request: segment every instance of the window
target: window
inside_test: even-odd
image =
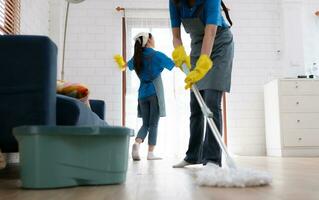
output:
[[[9,34],[18,34],[20,30],[20,0],[0,0],[0,35]]]

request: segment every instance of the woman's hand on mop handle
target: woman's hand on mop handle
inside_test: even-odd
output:
[[[126,69],[126,65],[127,65],[124,60],[122,56],[118,54],[114,56],[114,60],[117,64],[120,70],[123,71]]]
[[[189,73],[185,79],[185,84],[186,82],[185,89],[188,89],[192,87],[192,85],[202,79],[208,72],[212,67],[213,66],[213,62],[208,55],[202,54],[199,58],[196,64],[196,67]]]

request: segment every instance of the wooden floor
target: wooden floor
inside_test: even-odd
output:
[[[319,200],[319,158],[283,158],[249,157],[237,157],[236,160],[240,166],[270,171],[273,175],[274,180],[271,186],[240,189],[201,187],[194,184],[194,180],[193,173],[196,168],[180,169],[174,169],[170,166],[178,160],[176,159],[167,159],[160,161],[148,161],[144,160],[139,162],[130,161],[127,176],[127,180],[125,184],[112,186],[86,187],[81,187],[53,190],[25,190],[20,188],[20,182],[18,178],[18,167],[12,166],[3,171],[0,171],[0,200],[84,200],[88,199],[99,200],[186,200],[194,199],[199,200],[210,200],[237,199],[248,200],[252,199],[257,200],[281,200],[285,199],[290,200]]]

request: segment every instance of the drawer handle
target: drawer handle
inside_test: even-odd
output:
[[[301,139],[303,138],[298,138],[299,141],[303,140]]]
[[[298,85],[296,85],[295,88],[298,88]]]
[[[300,120],[297,120],[298,123],[300,123]]]
[[[296,101],[296,105],[299,105],[301,103],[297,102]]]

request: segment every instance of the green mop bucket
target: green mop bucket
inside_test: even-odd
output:
[[[122,127],[92,127],[58,126],[23,126],[14,128],[13,132],[19,143],[21,178],[23,188],[38,189],[55,188],[88,185],[95,185],[118,184],[125,182],[128,163],[128,156],[129,138],[134,134],[133,130]]]

